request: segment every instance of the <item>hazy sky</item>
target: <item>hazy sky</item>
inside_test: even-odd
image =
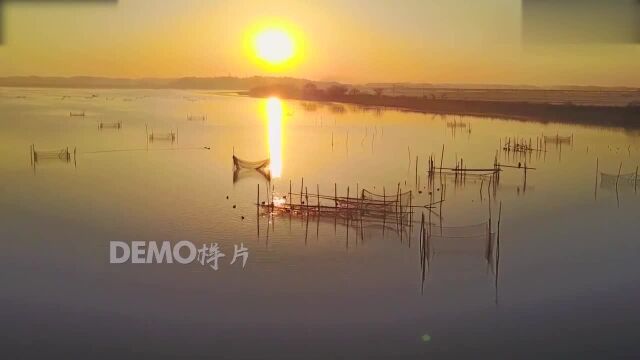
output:
[[[121,0],[115,3],[36,2],[6,2],[3,6],[4,42],[0,47],[0,76],[15,75],[88,75],[118,77],[143,77],[280,75],[351,82],[397,81],[463,83],[495,83],[553,85],[559,84],[640,86],[640,44],[523,45],[521,41],[522,6],[520,0],[335,0],[313,1],[275,0],[192,0],[170,1],[148,0]],[[271,23],[283,24],[297,34],[301,55],[298,61],[275,72],[260,67],[244,50],[243,43],[250,29]]]

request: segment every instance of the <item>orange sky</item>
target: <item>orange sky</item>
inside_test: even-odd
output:
[[[521,6],[519,0],[407,0],[400,2],[381,0],[329,0],[321,2],[244,0],[235,1],[185,0],[181,1],[123,0],[116,3],[29,3],[11,2],[4,4],[4,43],[0,48],[0,76],[21,75],[144,77],[280,75],[350,82],[378,82],[491,83],[549,85],[613,85],[640,86],[640,45],[628,44],[606,45],[524,45],[521,41]],[[296,34],[298,50],[296,61],[276,69],[260,66],[246,50],[245,42],[252,29],[271,24],[282,24]]]

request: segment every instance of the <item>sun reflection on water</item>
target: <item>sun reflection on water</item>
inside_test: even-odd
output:
[[[282,130],[283,108],[281,100],[274,97],[272,97],[267,100],[266,107],[266,114],[268,122],[268,139],[270,159],[270,171],[272,177],[279,178],[282,173]]]

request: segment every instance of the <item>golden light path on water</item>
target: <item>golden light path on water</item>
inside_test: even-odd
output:
[[[268,122],[268,138],[270,161],[270,168],[271,176],[278,179],[282,173],[282,131],[283,109],[282,103],[280,99],[272,97],[267,100],[266,107],[266,114]]]

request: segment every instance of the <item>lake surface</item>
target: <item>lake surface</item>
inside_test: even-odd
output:
[[[63,356],[70,358],[424,358],[637,358],[637,328],[640,324],[640,195],[633,185],[602,182],[595,170],[617,175],[635,172],[640,162],[640,133],[636,131],[470,117],[444,116],[342,105],[246,98],[222,93],[158,90],[0,89],[0,307],[2,351],[10,357]],[[311,198],[315,193],[344,196],[366,189],[376,193],[412,190],[414,206],[428,203],[427,159],[432,154],[439,163],[444,144],[443,166],[452,168],[460,157],[468,168],[492,167],[497,151],[500,163],[533,167],[525,178],[522,169],[504,169],[494,193],[483,180],[469,177],[461,185],[448,178],[436,180],[434,197],[446,199],[430,216],[437,225],[454,228],[488,222],[491,207],[493,233],[497,233],[498,210],[501,203],[499,261],[488,255],[482,236],[446,239],[435,243],[423,278],[418,224],[398,231],[378,226],[366,227],[330,217],[272,215],[256,211],[257,186],[261,186],[261,201],[269,201],[266,192],[270,185],[276,196],[287,196],[290,181],[299,194],[302,178]],[[217,242],[225,255],[216,271],[197,262],[190,264],[109,264],[109,241],[168,241],[175,243],[184,239],[199,245]],[[572,144],[546,144],[546,150],[524,157],[499,151],[505,137],[538,138],[544,135],[573,136]],[[253,171],[244,171],[234,183],[232,155],[251,161],[271,157],[272,183]],[[71,160],[42,159],[32,164],[30,146],[38,151],[70,148]],[[229,263],[236,244],[250,249],[246,267]],[[147,141],[150,133],[176,133],[176,141]],[[430,211],[417,207],[414,220]],[[121,129],[99,128],[120,121]]]

